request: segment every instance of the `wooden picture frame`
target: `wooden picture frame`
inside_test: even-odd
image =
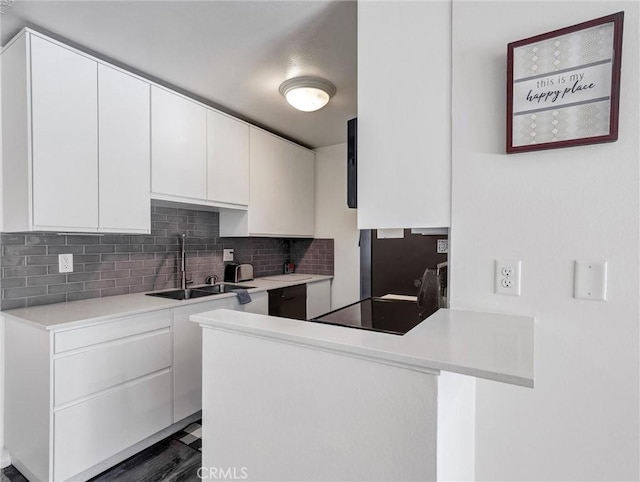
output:
[[[513,153],[575,146],[616,141],[618,136],[622,36],[624,11],[508,44],[507,87],[507,126],[506,153]]]

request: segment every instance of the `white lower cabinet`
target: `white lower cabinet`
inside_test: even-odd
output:
[[[6,444],[15,466],[31,480],[82,480],[103,470],[95,466],[173,424],[173,402],[172,339],[170,311],[166,309],[116,319],[86,327],[49,331],[10,319],[6,319],[6,416]]]
[[[122,387],[61,410],[54,413],[54,444],[55,448],[54,467],[54,480],[67,480],[165,428],[172,424],[172,374],[170,368],[165,371],[149,376]]]
[[[268,314],[268,298],[266,292],[251,294],[252,302],[241,306],[235,297],[220,299],[172,309],[174,345],[174,421],[179,421],[202,409],[202,329],[198,324],[190,321],[189,317],[195,314],[220,309],[232,309],[261,314]]]
[[[202,409],[202,328],[188,319],[191,315],[218,309],[230,309],[268,315],[268,295],[265,291],[251,294],[252,301],[244,305],[239,304],[237,297],[228,297],[116,318],[87,326],[46,329],[7,316],[5,320],[5,445],[11,455],[13,464],[30,480],[85,480],[107,469],[105,461],[114,464],[128,457],[132,447],[150,443],[148,439]],[[317,282],[311,293],[324,293],[323,282]]]
[[[307,299],[306,303],[307,315],[307,319],[312,319],[331,311],[331,279],[324,280],[307,284]]]

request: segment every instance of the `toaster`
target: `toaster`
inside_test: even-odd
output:
[[[224,282],[229,282],[234,283],[253,280],[253,266],[249,264],[228,263],[225,267],[224,276]]]

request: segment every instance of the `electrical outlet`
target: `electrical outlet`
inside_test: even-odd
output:
[[[234,250],[232,249],[223,249],[223,261],[233,261],[234,259]]]
[[[448,240],[446,239],[438,239],[437,242],[437,253],[440,254],[444,254],[448,253]]]
[[[73,272],[73,254],[59,254],[59,273],[68,273]]]
[[[499,294],[504,294],[518,296],[521,294],[521,261],[517,260],[509,260],[501,261],[495,260],[495,292]]]

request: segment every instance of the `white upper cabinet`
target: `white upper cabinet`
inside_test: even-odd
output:
[[[149,86],[143,82],[116,70],[108,68],[91,58],[55,41],[25,30],[14,39],[2,54],[3,178],[4,231],[132,232],[145,233],[150,232],[149,187]]]
[[[250,202],[248,212],[220,211],[220,236],[271,236],[314,237],[314,178],[315,160],[313,152],[259,129],[251,127],[249,135],[250,156]]]
[[[151,118],[152,132],[151,136],[152,154],[152,196],[159,199],[180,200],[186,202],[204,201],[207,196],[207,109],[179,95],[152,85],[151,92]]]
[[[33,227],[96,230],[98,226],[98,142],[97,63],[65,48],[38,37],[31,36],[31,82],[33,185]]]
[[[245,123],[211,110],[207,110],[207,200],[219,203],[245,206],[249,205],[249,126]]]
[[[425,2],[358,2],[358,225],[359,229],[382,228],[446,227],[450,225],[451,191],[451,1],[442,0]]]
[[[124,73],[100,64],[98,68],[99,102],[99,217],[101,231],[109,230],[120,231],[124,228],[130,231],[150,232],[150,88],[149,84]]]

